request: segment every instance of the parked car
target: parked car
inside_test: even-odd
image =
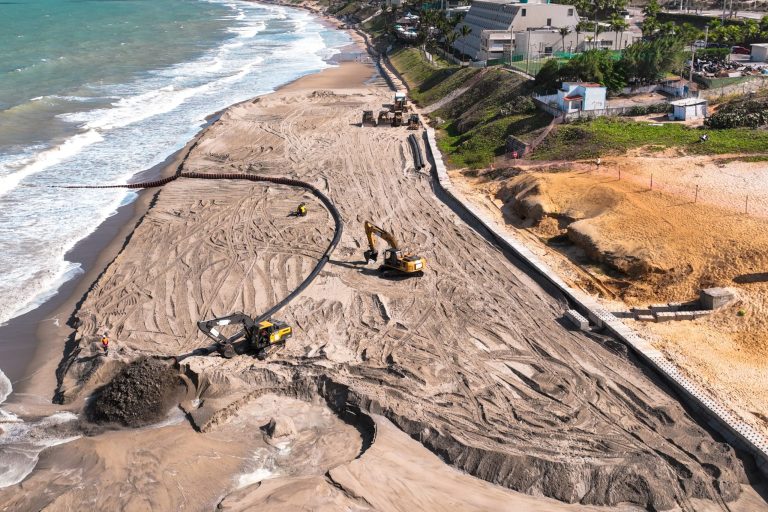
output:
[[[731,49],[731,53],[733,54],[746,55],[750,55],[751,53],[750,49],[740,46],[733,46]]]
[[[696,49],[703,49],[707,47],[707,43],[703,40],[696,40],[693,44]]]
[[[727,48],[728,46],[727,44],[721,43],[717,43],[711,42],[707,44],[707,48]]]

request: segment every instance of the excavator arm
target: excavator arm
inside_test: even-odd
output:
[[[377,241],[376,237],[377,235],[388,243],[391,248],[398,251],[398,244],[393,235],[379,227],[378,227],[367,221],[366,221],[364,225],[369,246],[369,250],[364,253],[365,257],[368,262],[373,262],[377,260],[378,256],[378,252],[376,249]]]
[[[250,333],[256,326],[255,320],[243,313],[236,313],[231,315],[197,322],[198,328],[207,336],[221,345],[230,345]],[[244,327],[234,334],[228,337],[224,336],[218,328],[224,326],[239,323]]]

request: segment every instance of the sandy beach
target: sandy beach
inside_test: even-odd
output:
[[[286,296],[311,271],[333,235],[333,219],[315,197],[295,187],[234,180],[178,179],[161,188],[146,190],[102,236],[89,242],[94,249],[113,236],[68,295],[37,315],[39,343],[9,409],[35,425],[31,437],[49,434],[78,439],[42,450],[38,465],[22,483],[0,489],[0,510],[69,510],[82,508],[136,510],[476,510],[765,510],[750,462],[715,434],[621,346],[609,338],[568,330],[560,320],[567,303],[480,234],[435,193],[429,169],[415,168],[406,127],[359,127],[362,112],[389,104],[392,94],[369,60],[358,57],[265,95],[230,107],[170,162],[161,175],[171,175],[181,165],[185,172],[253,174],[300,179],[317,187],[335,203],[344,221],[343,238],[326,267],[308,289],[278,314],[295,328],[286,347],[264,362],[245,354],[228,360],[215,355],[186,357],[180,364],[184,398],[162,421],[136,429],[92,425],[83,411],[86,399],[138,357],[187,355],[211,343],[197,328],[196,321],[241,311],[255,316]],[[423,255],[429,264],[422,278],[386,279],[364,260],[366,219],[391,230],[406,249]],[[79,415],[55,424],[35,420],[56,410]],[[97,338],[107,329],[111,339],[109,357],[102,354]],[[306,218],[289,215],[300,201],[309,205]]]

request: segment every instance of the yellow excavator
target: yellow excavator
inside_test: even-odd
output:
[[[399,249],[397,242],[393,236],[388,232],[367,221],[364,224],[366,236],[368,240],[369,248],[364,254],[366,260],[369,264],[377,261],[379,253],[376,249],[376,236],[380,237],[388,243],[390,247],[385,250],[383,263],[379,270],[385,271],[394,271],[403,275],[421,275],[426,265],[426,261],[423,257],[404,252]]]

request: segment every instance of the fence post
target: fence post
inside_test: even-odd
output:
[[[651,173],[650,180],[650,190],[653,190],[653,173]]]
[[[748,214],[748,202],[749,196],[747,193],[745,200],[745,214]]]
[[[696,203],[698,198],[699,186],[697,183],[695,190],[695,194],[694,203]]]

